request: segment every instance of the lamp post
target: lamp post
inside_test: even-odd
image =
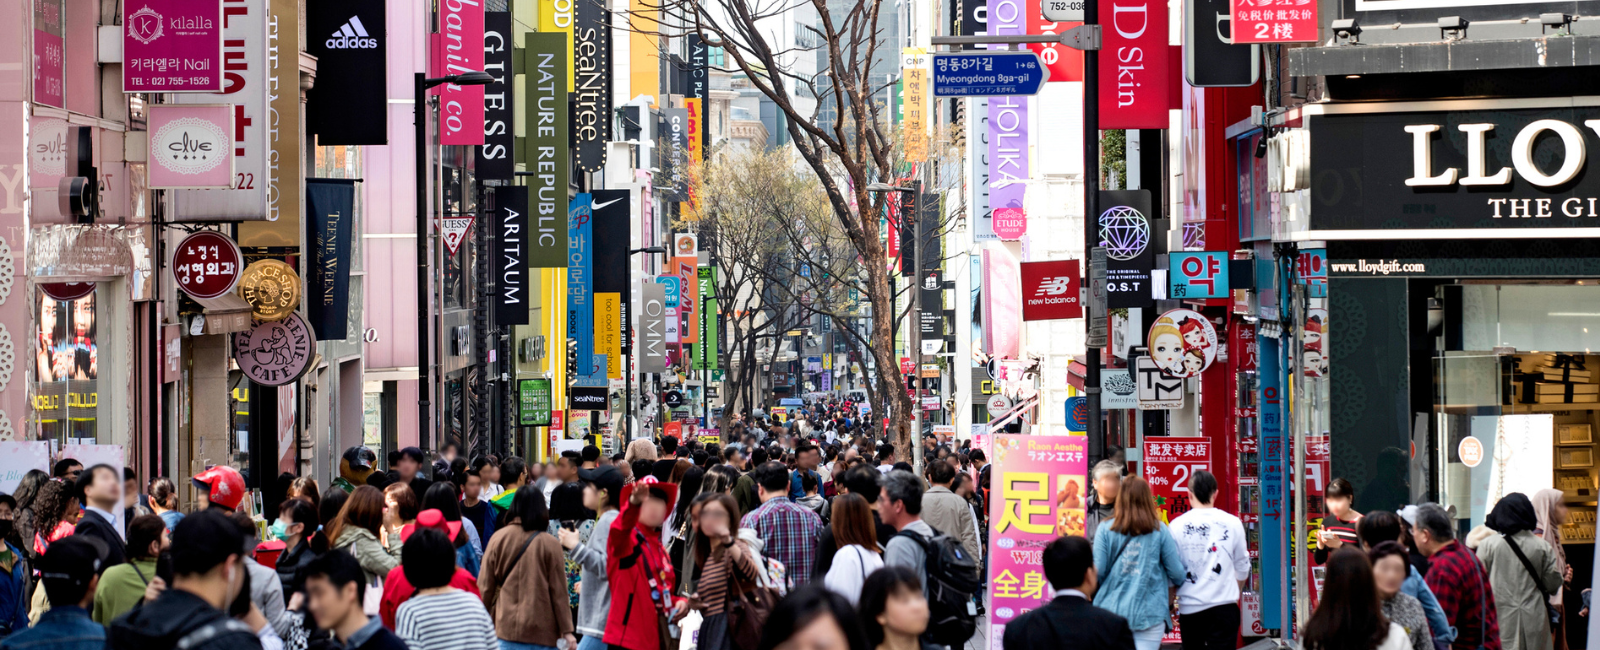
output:
[[[632,392],[633,384],[636,379],[633,372],[633,358],[635,346],[631,345],[631,328],[624,324],[624,328],[629,331],[629,351],[626,357],[625,380],[624,445],[632,438],[632,423],[633,413]],[[629,256],[640,253],[657,254],[666,255],[666,249],[661,246],[646,247],[629,250]],[[638,314],[637,310],[630,305],[629,314]]]
[[[908,339],[908,353],[913,362],[913,373],[914,381],[920,384],[919,370],[921,365],[920,336],[921,312],[921,292],[914,289],[911,293],[912,306],[911,323]],[[917,474],[921,475],[924,459],[921,443],[922,415],[921,405],[919,399],[913,399],[913,431],[910,442],[914,468]],[[906,228],[908,220],[913,233],[913,261],[914,277],[921,272],[922,234],[920,230],[920,219],[915,215],[908,216],[902,208],[900,216],[900,228]],[[867,192],[894,192],[906,194],[914,194],[915,188],[894,186],[884,183],[872,183],[867,186]],[[907,203],[902,197],[899,204],[903,207]],[[920,398],[920,385],[916,394]]]
[[[495,82],[495,78],[487,72],[469,71],[461,74],[429,79],[423,71],[414,74],[415,177],[416,207],[416,236],[417,276],[416,299],[418,314],[418,361],[419,383],[418,443],[425,447],[429,446],[430,414],[430,364],[432,359],[429,342],[430,334],[428,300],[427,292],[429,288],[427,228],[428,218],[426,94],[427,90],[443,84],[468,85],[487,85]]]

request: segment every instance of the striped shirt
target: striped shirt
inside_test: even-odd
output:
[[[735,577],[741,585],[740,593],[746,591],[757,584],[758,568],[752,558],[750,550],[743,541],[735,541],[738,550],[736,559],[732,549],[725,550],[720,558],[708,558],[703,566],[700,577],[696,585],[704,616],[711,616],[725,612],[728,597],[729,575],[730,565],[735,572]]]
[[[400,606],[396,618],[396,633],[413,650],[499,650],[499,644],[492,622],[482,602],[468,592],[454,590],[446,593],[415,596]]]

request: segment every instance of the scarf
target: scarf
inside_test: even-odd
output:
[[[1524,530],[1533,531],[1538,525],[1534,507],[1526,495],[1519,493],[1511,493],[1500,499],[1486,518],[1485,524],[1491,529],[1508,537]]]
[[[1558,574],[1565,575],[1566,560],[1562,545],[1561,528],[1563,522],[1556,520],[1556,510],[1561,505],[1564,493],[1555,489],[1544,489],[1535,493],[1530,501],[1535,512],[1537,523],[1536,533],[1550,544],[1555,554]]]

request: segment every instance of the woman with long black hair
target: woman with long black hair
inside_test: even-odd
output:
[[[1384,616],[1371,562],[1353,543],[1350,548],[1338,550],[1332,553],[1325,567],[1326,573],[1321,597],[1302,633],[1302,645],[1305,650],[1410,650],[1411,642],[1405,629]]]

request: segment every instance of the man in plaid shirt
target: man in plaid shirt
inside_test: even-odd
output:
[[[1491,650],[1500,650],[1501,644],[1494,598],[1487,573],[1473,552],[1456,540],[1452,521],[1447,512],[1437,504],[1423,504],[1417,511],[1414,539],[1419,549],[1429,557],[1430,565],[1425,580],[1451,625],[1457,629],[1457,635],[1452,645],[1453,650],[1476,650],[1481,647]]]
[[[762,555],[783,562],[788,577],[793,586],[798,587],[810,581],[821,525],[821,518],[813,511],[792,502],[788,497],[790,482],[788,471],[783,463],[774,461],[762,464],[750,474],[756,484],[761,505],[742,517],[741,526],[753,530],[764,543]]]

